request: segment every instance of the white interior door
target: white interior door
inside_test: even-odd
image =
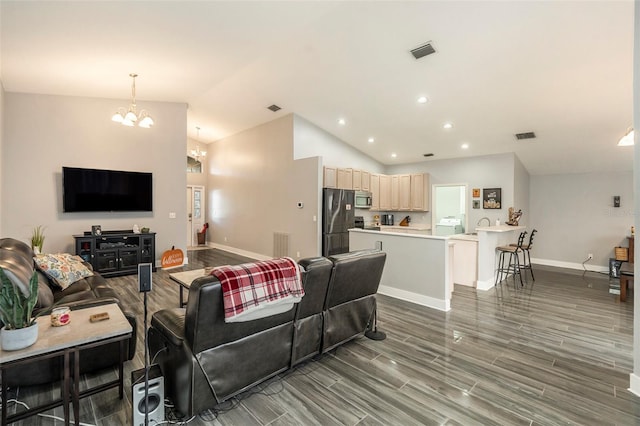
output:
[[[187,230],[186,228],[187,236],[187,246],[193,246],[194,239],[193,224],[192,225],[193,207],[192,196],[193,190],[191,186],[187,186],[186,198],[187,208]]]
[[[187,239],[189,246],[197,246],[198,244],[197,233],[202,230],[204,223],[205,211],[204,186],[190,185],[187,188],[187,203],[188,225],[188,230],[189,234]]]

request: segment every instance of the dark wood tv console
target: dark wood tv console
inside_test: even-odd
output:
[[[121,230],[119,231],[102,231],[102,235],[92,235],[90,231],[80,235],[74,235],[76,254],[92,265],[93,269],[105,277],[133,274],[137,273],[138,263],[151,263],[155,272],[155,239],[156,233],[152,232],[146,233],[135,233],[131,230]]]

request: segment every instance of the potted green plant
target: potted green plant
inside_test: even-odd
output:
[[[34,254],[38,254],[42,253],[43,244],[45,239],[44,232],[44,228],[42,225],[38,225],[33,231],[31,239],[31,247],[34,252]]]
[[[0,268],[0,319],[4,325],[0,331],[0,343],[3,350],[16,350],[25,348],[33,344],[37,340],[38,334],[38,326],[33,315],[33,310],[37,300],[38,286],[38,277],[35,271],[29,283],[29,291],[28,296],[24,294],[15,282],[16,280],[13,273],[3,268]]]

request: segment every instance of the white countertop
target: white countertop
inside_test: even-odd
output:
[[[526,226],[520,226],[522,225],[515,226],[505,225],[501,225],[499,226],[479,227],[475,228],[476,232],[482,231],[489,232],[501,232],[520,231],[526,229]]]
[[[349,229],[349,232],[369,233],[376,234],[392,235],[410,238],[416,238],[437,239],[444,240],[449,238],[445,236],[437,236],[422,234],[409,233],[397,232],[393,232],[393,229],[385,230],[381,229],[380,231],[374,230],[369,230],[357,228]],[[403,229],[408,227],[397,227]]]
[[[477,235],[457,234],[453,234],[455,235],[450,235],[449,238],[451,240],[460,240],[467,241],[478,242],[478,237]]]
[[[381,230],[392,229],[410,229],[418,231],[431,230],[431,226],[429,225],[421,224],[417,224],[413,225],[411,224],[407,226],[391,225],[392,226],[386,225],[380,225]]]

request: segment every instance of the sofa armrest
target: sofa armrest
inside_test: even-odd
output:
[[[177,347],[181,346],[184,340],[185,308],[174,308],[161,310],[153,314],[151,322],[151,326],[156,329],[172,344]]]

